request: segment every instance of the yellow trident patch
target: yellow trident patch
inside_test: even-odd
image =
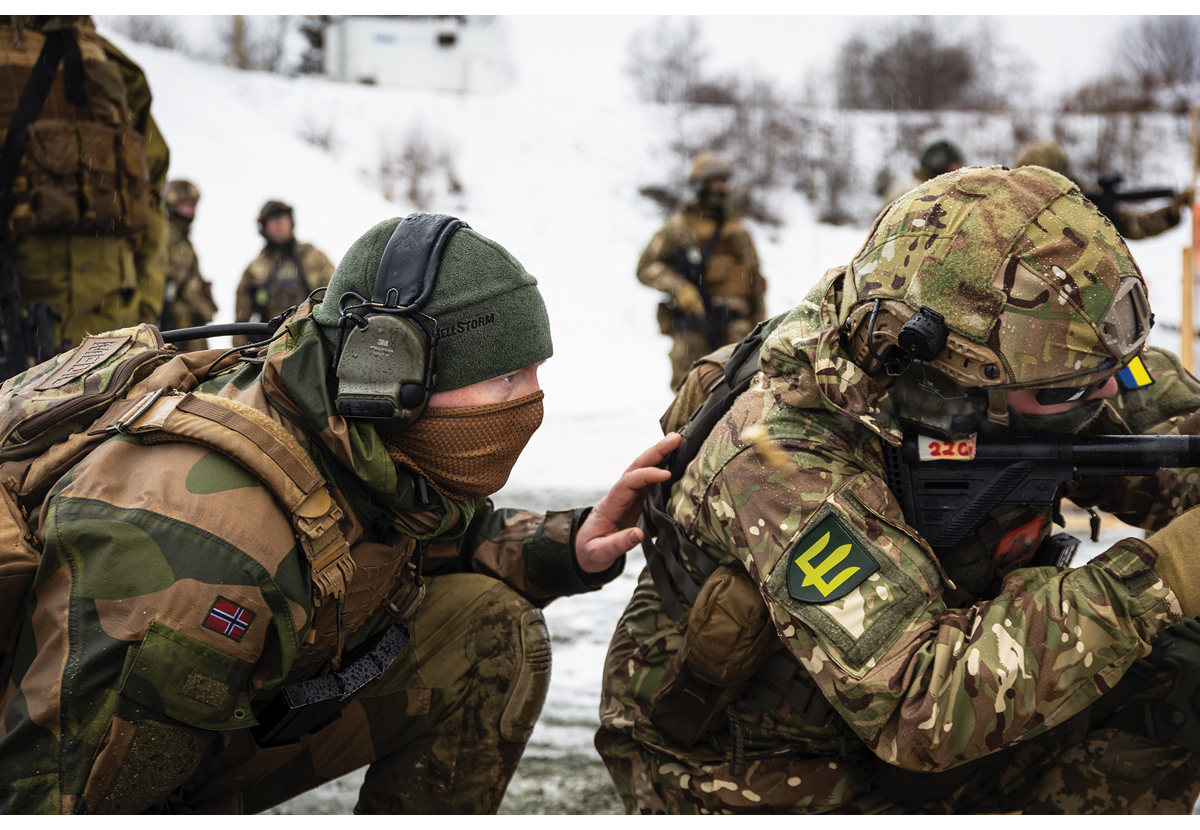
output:
[[[794,600],[810,603],[825,603],[845,596],[879,568],[878,564],[856,541],[835,516],[829,515],[800,539],[789,554],[790,560],[787,573],[788,593]]]

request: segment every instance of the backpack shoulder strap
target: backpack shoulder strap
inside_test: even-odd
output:
[[[666,611],[676,622],[687,612],[678,595],[683,596],[690,606],[698,596],[702,582],[693,579],[680,558],[684,557],[707,578],[721,563],[688,538],[679,524],[667,512],[672,486],[681,479],[688,465],[699,452],[712,430],[747,388],[758,371],[758,354],[766,335],[780,318],[774,318],[761,324],[729,354],[724,375],[711,391],[706,401],[693,414],[681,432],[683,441],[660,465],[671,472],[670,480],[649,486],[640,524],[644,534],[642,545],[653,578]]]
[[[299,540],[312,569],[314,605],[320,606],[328,597],[341,601],[355,568],[348,544],[338,524],[344,513],[326,489],[326,481],[296,439],[268,417],[241,402],[201,393],[164,394],[160,391],[146,394],[143,406],[136,407],[125,419],[96,426],[110,433],[141,434],[145,442],[182,441],[199,444],[226,455],[258,477],[290,515]]]

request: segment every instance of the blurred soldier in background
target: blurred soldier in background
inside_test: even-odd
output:
[[[740,341],[765,315],[766,281],[760,272],[758,256],[748,230],[734,214],[729,199],[732,168],[712,152],[698,154],[687,182],[694,194],[654,236],[638,260],[637,277],[641,283],[669,294],[669,301],[659,304],[659,322],[662,333],[671,335],[672,390],[677,388],[694,361],[726,344]]]
[[[292,207],[282,201],[270,200],[264,204],[257,219],[260,233],[267,242],[260,255],[247,266],[237,289],[236,322],[266,321],[286,310],[302,303],[314,289],[327,285],[335,267],[325,254],[309,243],[298,242],[294,237],[294,220]],[[232,338],[235,345],[247,345],[251,338],[240,336]]]
[[[164,217],[160,197],[167,174],[169,152],[151,116],[151,92],[141,69],[97,32],[88,16],[13,16],[0,25],[0,126],[6,130],[0,153],[0,234],[6,266],[1,305],[6,333],[5,362],[20,371],[26,368],[21,346],[12,344],[17,317],[14,293],[19,291],[21,311],[42,309],[41,342],[53,352],[78,344],[85,335],[160,319],[165,268]],[[48,337],[49,319],[43,314],[47,306],[57,318]]]
[[[1123,194],[1115,192],[1113,188],[1120,178],[1104,179],[1096,185],[1090,182],[1081,182],[1071,171],[1068,157],[1062,147],[1053,140],[1029,143],[1019,151],[1013,167],[1040,166],[1053,170],[1079,183],[1085,193],[1113,222],[1119,233],[1127,239],[1136,240],[1158,235],[1178,225],[1181,219],[1181,208],[1192,203],[1195,193],[1190,189],[1179,192],[1164,191],[1145,191],[1141,194],[1131,193]],[[1136,200],[1140,198],[1171,198],[1170,204],[1145,213],[1139,213],[1121,204],[1121,200]]]
[[[961,168],[963,164],[963,156],[958,147],[946,140],[940,140],[926,147],[919,158],[919,166],[909,178],[895,182],[887,190],[884,197],[884,205],[888,204],[924,182],[939,175]]]
[[[185,180],[173,180],[166,185],[165,200],[168,216],[167,251],[168,264],[164,295],[164,305],[160,327],[162,331],[205,325],[213,320],[217,307],[212,296],[211,284],[201,276],[197,257],[189,236],[200,194],[199,190],[192,182]],[[195,351],[208,348],[206,339],[187,341],[178,345],[182,351]]]

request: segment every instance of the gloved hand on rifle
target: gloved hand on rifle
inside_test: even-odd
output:
[[[1145,541],[1159,554],[1155,567],[1166,579],[1167,583],[1177,596],[1185,617],[1192,618],[1200,617],[1200,560],[1196,556],[1196,541],[1200,536],[1200,507],[1195,507],[1183,513]]]
[[[685,316],[702,317],[706,314],[705,306],[699,290],[693,283],[681,280],[675,287],[672,293],[673,300],[678,311]]]

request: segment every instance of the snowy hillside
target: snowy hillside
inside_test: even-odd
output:
[[[336,262],[354,240],[374,223],[415,209],[403,200],[387,203],[372,181],[382,148],[417,128],[452,155],[465,192],[430,206],[432,210],[458,215],[480,232],[501,242],[539,279],[550,313],[557,352],[542,372],[547,417],[509,481],[511,487],[593,490],[613,481],[633,455],[657,435],[656,419],[669,400],[668,340],[657,333],[653,315],[659,295],[636,282],[633,271],[639,253],[662,220],[637,187],[671,177],[651,148],[662,146],[669,119],[653,106],[638,103],[620,67],[622,31],[601,30],[591,45],[545,31],[546,25],[518,18],[512,24],[513,53],[519,60],[519,82],[507,92],[483,96],[412,92],[237,71],[134,43],[105,32],[146,70],[154,96],[153,112],[171,149],[170,176],[192,179],[203,193],[192,235],[204,275],[213,282],[221,321],[232,320],[234,290],[243,269],[263,244],[253,220],[265,199],[280,198],[296,207],[297,238],[315,243]],[[790,308],[827,268],[850,259],[865,235],[865,229],[816,224],[809,204],[793,192],[777,195],[786,225],[770,232],[753,227],[769,285],[768,310],[773,314]],[[1179,252],[1183,231],[1131,245],[1152,283],[1152,299],[1163,322],[1177,322]],[[313,128],[332,129],[332,153],[303,142],[301,132]],[[1178,349],[1177,338],[1159,332],[1158,341]]]
[[[232,321],[234,290],[243,269],[262,247],[254,219],[265,199],[281,199],[295,206],[297,238],[315,243],[336,262],[359,235],[379,221],[414,210],[411,204],[386,202],[372,181],[382,146],[420,127],[432,142],[450,152],[464,192],[431,205],[431,210],[455,214],[508,248],[538,279],[550,312],[556,354],[541,372],[546,417],[497,502],[505,506],[564,507],[587,503],[617,477],[632,457],[659,436],[658,417],[669,401],[667,345],[654,323],[658,295],[635,281],[634,263],[662,219],[637,188],[672,177],[652,148],[664,145],[669,119],[653,106],[638,103],[621,67],[625,30],[599,25],[591,37],[565,36],[543,20],[515,18],[510,37],[520,80],[506,92],[483,96],[425,93],[331,83],[320,79],[240,72],[135,43],[101,29],[146,71],[154,96],[153,112],[171,150],[170,177],[194,180],[203,193],[192,235],[204,275],[214,283],[220,322]],[[526,764],[560,756],[589,757],[595,787],[606,786],[591,745],[604,649],[641,564],[635,555],[622,579],[597,594],[557,602],[547,610],[555,645],[554,679],[546,709],[527,754]],[[821,226],[800,194],[788,191],[776,196],[785,225],[769,230],[751,225],[769,284],[768,311],[773,314],[792,307],[827,268],[849,261],[866,235],[866,227]],[[1180,230],[1130,246],[1151,282],[1151,298],[1161,322],[1178,323],[1179,250],[1187,234]],[[344,811],[353,805],[353,785],[333,783],[323,797],[327,810]],[[302,141],[301,132],[332,129],[333,149],[327,152]],[[1178,337],[1159,326],[1151,342],[1178,350]]]

